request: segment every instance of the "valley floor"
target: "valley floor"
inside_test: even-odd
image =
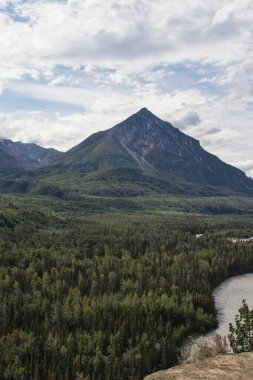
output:
[[[104,202],[99,199],[75,201],[46,197],[0,195],[0,379],[13,380],[45,379],[52,380],[80,379],[99,380],[141,380],[147,375],[175,365],[184,339],[193,334],[203,334],[216,326],[215,307],[211,291],[226,279],[239,274],[253,271],[253,257],[252,244],[243,241],[231,242],[232,237],[244,238],[253,235],[253,215],[209,215],[158,209],[154,211],[116,209],[122,199],[113,204]],[[196,234],[203,234],[202,238],[196,238]]]

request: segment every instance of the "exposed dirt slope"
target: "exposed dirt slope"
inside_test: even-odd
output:
[[[206,380],[215,380],[219,379],[226,380],[248,380],[253,379],[253,353],[241,353],[243,354],[231,355],[221,355],[203,360],[196,363],[181,365],[172,368],[168,370],[158,372],[146,377],[145,380],[199,380],[197,379]]]

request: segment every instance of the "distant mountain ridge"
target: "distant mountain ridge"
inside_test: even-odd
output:
[[[44,166],[49,164],[64,154],[52,148],[45,148],[33,143],[23,143],[19,141],[18,142],[14,142],[8,139],[0,139],[0,169],[5,170],[27,168]]]
[[[61,194],[66,192],[70,194],[105,196],[130,197],[142,195],[169,194],[200,196],[232,195],[239,194],[253,195],[253,180],[249,178],[240,170],[222,161],[202,148],[199,141],[185,134],[167,122],[162,120],[145,108],[142,109],[117,125],[110,129],[93,134],[85,140],[42,168],[21,174],[17,177],[10,179],[3,185],[6,190],[10,183],[12,189],[16,180],[22,182],[22,187],[32,192],[45,193],[45,188],[50,189],[49,193]]]
[[[111,181],[111,188],[121,188],[123,193],[127,193],[126,188],[131,184],[135,184],[145,192],[149,188],[157,191],[179,193],[192,192],[196,192],[196,187],[200,188],[209,187],[206,191],[211,191],[211,187],[223,188],[229,191],[253,193],[253,181],[240,170],[225,163],[215,156],[205,151],[200,145],[199,141],[185,134],[167,122],[162,120],[153,114],[146,108],[142,108],[140,111],[108,130],[96,133],[92,135],[78,145],[67,152],[56,162],[51,165],[48,174],[55,172],[62,173],[81,173],[87,189],[92,192],[92,182],[99,182],[99,188],[103,194],[103,186],[106,193],[111,193],[107,183]],[[98,192],[98,188],[94,188],[94,192]]]

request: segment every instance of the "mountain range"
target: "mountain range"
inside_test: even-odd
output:
[[[19,141],[15,142],[7,139],[0,139],[0,172],[8,172],[19,169],[20,170],[26,168],[38,167],[50,164],[53,161],[60,157],[63,153],[51,148],[51,149],[44,148],[33,143],[23,143]]]
[[[185,134],[167,122],[162,120],[144,108],[107,131],[96,132],[78,145],[63,154],[53,150],[44,150],[44,156],[30,152],[30,162],[33,161],[33,166],[48,164],[41,168],[22,171],[17,174],[5,177],[1,180],[0,187],[5,190],[12,189],[35,193],[48,193],[53,195],[66,194],[88,194],[98,196],[131,196],[153,194],[168,194],[201,195],[205,196],[242,194],[253,195],[253,180],[249,178],[240,170],[222,161],[202,148],[199,141]],[[28,144],[20,144],[22,148]]]

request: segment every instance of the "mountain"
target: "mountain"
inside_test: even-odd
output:
[[[209,153],[202,148],[198,140],[188,136],[167,122],[162,120],[145,108],[110,129],[94,134],[64,154],[58,159],[44,168],[21,175],[17,180],[27,182],[25,187],[35,192],[43,193],[49,188],[49,193],[59,193],[59,189],[63,189],[69,193],[108,196],[130,196],[154,194],[176,194],[208,196],[212,195],[253,194],[253,180],[249,178],[240,170],[223,162],[217,157]],[[32,186],[29,181],[33,181]]]
[[[55,160],[60,157],[62,153],[54,149],[49,149],[41,147],[33,143],[29,144],[29,143],[16,142],[6,139],[0,139],[0,171],[4,172],[8,172],[19,169],[25,168],[38,167],[42,166],[47,165]]]

